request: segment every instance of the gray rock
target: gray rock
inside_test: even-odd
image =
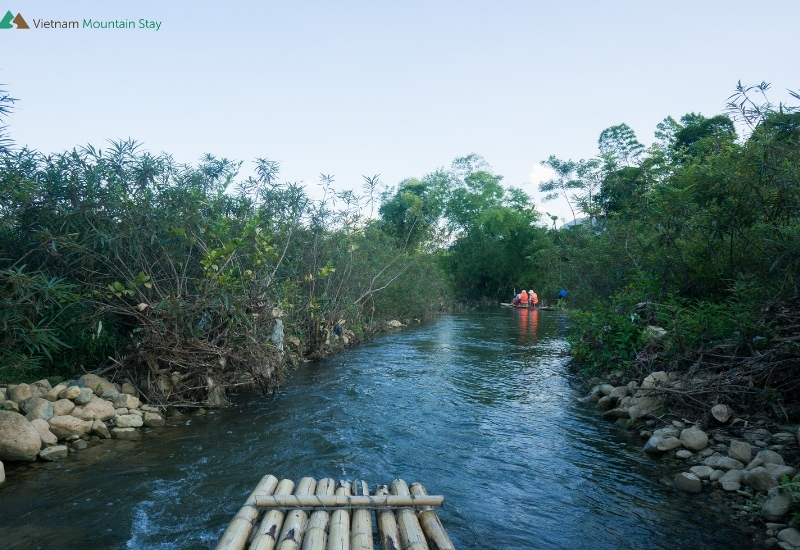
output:
[[[654,431],[654,435],[657,435],[665,438],[672,437],[679,438],[680,430],[670,425]]]
[[[771,463],[767,463],[763,466],[777,482],[783,477],[786,476],[791,479],[796,473],[796,469],[792,467]]]
[[[20,405],[21,410],[25,413],[26,417],[29,421],[36,419],[41,419],[46,421],[52,418],[54,411],[52,403],[45,399],[38,397],[32,397],[23,401]]]
[[[68,388],[69,387],[77,387],[82,389],[82,388],[86,387],[86,385],[84,381],[79,379],[78,380],[74,380],[67,383]]]
[[[88,447],[88,443],[84,440],[83,439],[79,439],[72,442],[69,447],[73,450],[76,451],[80,450],[84,450]]]
[[[30,386],[27,384],[20,384],[18,385],[9,385],[7,388],[7,399],[15,402],[21,404],[25,400],[33,397],[33,393]]]
[[[138,398],[126,393],[121,393],[114,402],[114,406],[117,408],[126,408],[130,409],[134,408],[138,408],[140,404],[140,400]]]
[[[657,443],[657,449],[662,452],[667,452],[671,450],[675,449],[681,446],[681,441],[675,437],[669,437],[663,439]]]
[[[785,445],[785,444],[796,443],[796,438],[794,434],[786,432],[779,432],[772,435],[772,442]]]
[[[769,463],[781,465],[785,465],[785,462],[782,456],[778,453],[770,450],[765,449],[758,452],[755,459],[761,459],[765,463]]]
[[[649,438],[644,447],[644,452],[649,455],[654,456],[659,456],[663,453],[658,448],[658,443],[664,439],[660,436],[653,435]]]
[[[728,454],[730,458],[732,458],[746,464],[750,463],[752,456],[752,448],[750,444],[746,442],[737,440],[731,440]]]
[[[691,452],[685,449],[681,449],[676,452],[676,458],[683,460],[690,459],[693,455]]]
[[[5,482],[5,473],[4,466],[2,461],[0,461],[0,486],[2,486]]]
[[[785,494],[781,494],[770,497],[765,500],[762,506],[762,515],[766,521],[778,521],[789,512],[792,503],[792,499],[791,495]]]
[[[740,470],[730,470],[722,476],[719,480],[720,485],[722,486],[723,490],[730,492],[734,492],[741,489],[741,483],[743,475]]]
[[[601,397],[597,403],[597,407],[603,411],[607,411],[614,407],[615,402],[616,404],[617,399],[609,396]]]
[[[94,413],[94,418],[104,421],[112,419],[116,414],[116,410],[113,405],[113,404],[106,400],[93,396],[91,400],[84,406],[84,411],[90,411]]]
[[[94,394],[91,388],[81,388],[80,395],[76,396],[74,400],[76,404],[80,405],[84,405],[90,402],[94,395]]]
[[[690,467],[690,471],[697,476],[700,480],[709,479],[714,472],[719,471],[707,466],[698,465],[691,468]]]
[[[759,441],[765,441],[771,438],[771,433],[767,430],[763,428],[754,428],[747,430],[743,433],[743,437],[747,440],[752,442]]]
[[[642,383],[641,386],[642,389],[650,389],[658,385],[662,385],[666,383],[669,379],[667,372],[662,371],[652,373],[645,378]]]
[[[699,477],[692,473],[688,472],[683,472],[675,475],[673,482],[674,482],[675,488],[681,491],[689,493],[702,493],[702,482]]]
[[[778,540],[789,544],[794,547],[800,546],[800,533],[797,529],[793,528],[788,528],[780,531],[777,535]]]
[[[59,399],[68,399],[73,400],[80,395],[82,389],[74,385],[70,385],[58,394]]]
[[[744,468],[744,465],[740,462],[729,457],[725,457],[720,455],[713,455],[708,457],[703,461],[702,465],[710,466],[715,469],[728,470],[740,470]]]
[[[116,400],[120,393],[118,391],[114,390],[108,390],[103,392],[100,396],[102,399],[107,400],[112,402]]]
[[[50,431],[48,422],[42,419],[35,419],[30,422],[36,429],[39,434],[43,447],[55,446],[58,442],[57,437]]]
[[[115,421],[116,427],[121,428],[134,428],[141,427],[143,424],[142,418],[136,415],[129,415],[116,416]]]
[[[602,415],[604,419],[611,420],[622,419],[624,420],[630,418],[630,415],[627,409],[614,408],[606,411]]]
[[[96,395],[100,395],[106,391],[118,391],[118,387],[113,383],[106,379],[94,374],[85,374],[79,378],[85,383],[86,387],[91,389]]]
[[[53,402],[53,416],[60,416],[69,415],[75,407],[75,403],[68,399],[60,399]]]
[[[14,401],[10,400],[6,400],[3,406],[6,411],[14,412],[19,413],[20,411],[19,404]]]
[[[42,445],[41,439],[36,428],[24,417],[19,413],[8,411],[0,411],[0,461],[34,461]]]
[[[124,382],[121,387],[120,393],[127,394],[133,396],[138,396],[138,391],[135,385],[129,382]]]
[[[151,412],[145,412],[143,420],[145,426],[150,427],[159,427],[164,426],[165,422],[164,418],[160,414]]]
[[[107,439],[111,438],[111,434],[108,428],[104,422],[98,419],[95,419],[92,424],[91,433],[101,438]]]
[[[70,415],[55,416],[48,421],[50,427],[50,431],[56,435],[61,440],[74,436],[78,437],[88,432],[91,428],[92,423]]]
[[[54,461],[66,458],[68,454],[68,450],[67,446],[63,445],[58,445],[50,447],[44,449],[39,452],[39,456],[42,460],[49,461]]]
[[[134,428],[122,428],[116,427],[111,429],[111,434],[113,438],[123,440],[136,440],[141,439],[141,432]]]
[[[691,451],[700,451],[708,446],[708,435],[697,427],[691,427],[681,431],[680,436],[680,441],[685,448]]]
[[[757,467],[752,470],[744,471],[743,480],[746,485],[758,492],[767,492],[769,489],[778,485],[777,482],[764,467]]]
[[[66,389],[67,386],[64,384],[58,384],[49,391],[46,397],[49,401],[54,402],[58,400],[61,392]]]
[[[721,470],[714,470],[714,471],[709,477],[709,481],[714,482],[719,481],[725,474],[725,472]],[[740,472],[737,470],[730,470],[733,472]]]
[[[90,421],[94,420],[96,416],[94,410],[87,410],[83,405],[78,405],[71,411],[70,415],[83,420]]]
[[[759,458],[755,458],[749,463],[745,469],[747,470],[751,470],[757,467],[761,467],[765,464],[763,460]]]
[[[622,399],[628,395],[628,390],[627,386],[621,386],[617,387],[614,387],[608,395],[611,397],[614,397],[618,399]]]
[[[712,416],[719,422],[724,424],[730,419],[733,414],[732,409],[728,406],[723,404],[719,404],[712,407],[711,412]]]
[[[601,384],[598,389],[598,390],[602,395],[603,396],[609,396],[614,389],[614,388],[615,387],[610,384]]]

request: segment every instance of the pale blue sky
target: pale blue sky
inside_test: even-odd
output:
[[[0,30],[0,81],[19,101],[9,124],[16,142],[46,151],[59,151],[80,144],[102,145],[107,138],[135,138],[152,152],[168,151],[180,162],[194,162],[205,152],[245,161],[245,171],[258,156],[280,161],[283,180],[316,182],[320,173],[333,174],[340,188],[360,188],[362,175],[379,174],[387,186],[449,165],[454,158],[473,152],[483,155],[505,182],[538,196],[530,179],[533,168],[552,153],[561,158],[587,158],[596,154],[596,140],[603,128],[626,121],[648,145],[658,122],[668,115],[678,117],[692,110],[709,116],[721,112],[737,81],[773,83],[775,100],[786,100],[785,88],[800,89],[799,1],[527,1],[326,2],[318,1],[250,2],[150,1],[19,1],[2,6],[25,17],[32,30]],[[161,20],[161,30],[47,30],[34,28],[34,19],[89,19]],[[548,202],[541,208],[564,215],[566,210]]]

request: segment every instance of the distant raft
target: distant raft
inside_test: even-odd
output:
[[[401,479],[396,479],[389,485],[378,485],[371,494],[368,485],[364,480],[334,482],[330,477],[318,481],[310,477],[304,477],[296,484],[291,480],[265,475],[229,524],[215,548],[219,550],[374,550],[374,534],[378,535],[382,550],[456,550],[433,508],[443,506],[444,496],[429,495],[422,484],[414,483],[410,486]]]

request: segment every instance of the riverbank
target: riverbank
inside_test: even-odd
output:
[[[625,430],[631,439],[643,442],[642,454],[656,460],[661,481],[677,491],[698,496],[696,506],[705,506],[709,500],[727,506],[731,523],[740,525],[758,545],[785,549],[800,548],[800,524],[796,514],[800,500],[800,477],[796,477],[800,466],[800,425],[778,421],[764,414],[744,414],[725,404],[714,405],[699,418],[680,414],[687,412],[671,408],[669,395],[685,387],[683,377],[673,372],[656,371],[641,379],[627,380],[621,372],[609,375],[605,381],[594,378],[586,382],[592,386],[584,400],[596,404],[598,414]]]

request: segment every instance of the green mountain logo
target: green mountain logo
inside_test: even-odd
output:
[[[13,29],[16,24],[16,29],[29,29],[30,27],[20,13],[17,13],[16,16],[9,10],[5,15],[0,21],[0,30]]]

